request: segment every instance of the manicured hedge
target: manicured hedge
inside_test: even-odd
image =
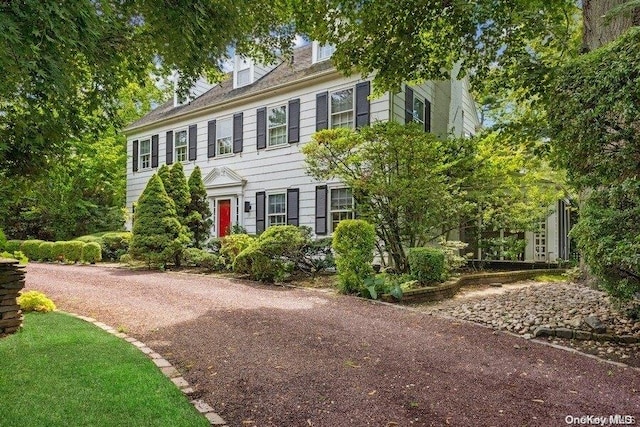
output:
[[[66,243],[68,242],[62,241],[55,241],[52,247],[52,260],[55,261],[64,261],[65,259],[65,251]]]
[[[338,287],[341,292],[346,293],[357,293],[365,290],[365,279],[369,278],[373,276],[373,271],[372,262],[373,262],[376,237],[374,226],[362,220],[344,220],[339,223],[334,232],[332,247],[336,254],[336,265],[338,273]]]
[[[97,262],[101,261],[102,257],[101,252],[101,247],[99,243],[95,242],[90,242],[88,243],[84,243],[82,249],[81,257],[83,262],[93,264]]]
[[[82,254],[85,243],[78,241],[69,241],[64,243],[63,249],[64,251],[64,258],[67,262],[71,262],[75,263],[82,260]]]
[[[20,250],[30,260],[38,261],[41,260],[40,250],[39,249],[40,245],[44,241],[35,239],[33,240],[25,240],[22,244]]]
[[[408,253],[408,262],[412,276],[421,283],[425,283],[438,282],[442,281],[445,270],[445,257],[443,251],[435,248],[423,247],[411,248]]]
[[[52,242],[42,242],[39,247],[40,260],[45,261],[51,261],[55,260],[53,253],[54,243]]]
[[[5,235],[2,229],[0,229],[0,252],[4,251],[7,240]]]

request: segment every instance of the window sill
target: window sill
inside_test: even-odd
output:
[[[294,145],[287,142],[284,142],[286,143],[276,145],[268,146],[264,149],[267,151],[282,149],[289,146]]]
[[[234,157],[236,153],[231,152],[233,153],[223,154],[216,154],[216,156],[208,158],[208,160],[213,160],[221,158],[223,159],[226,158]]]

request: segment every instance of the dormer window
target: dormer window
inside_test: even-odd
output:
[[[335,45],[330,44],[326,44],[322,45],[314,40],[312,48],[312,62],[315,63],[323,61],[330,59],[333,54],[336,50]]]
[[[253,65],[250,60],[246,60],[240,57],[236,57],[234,71],[234,88],[242,87],[253,83],[252,79]]]

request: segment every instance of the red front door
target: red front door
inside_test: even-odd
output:
[[[228,235],[230,231],[231,223],[231,200],[218,200],[218,220],[217,224],[218,228],[218,237],[222,237]]]

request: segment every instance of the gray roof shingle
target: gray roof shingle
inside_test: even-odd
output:
[[[226,78],[221,82],[199,97],[184,105],[174,107],[172,99],[166,102],[138,120],[126,127],[125,132],[141,127],[184,115],[194,111],[244,97],[271,87],[288,83],[292,83],[302,78],[325,71],[335,69],[330,61],[323,61],[312,65],[312,46],[309,44],[293,50],[292,60],[285,60],[261,78],[252,84],[234,89],[233,85],[232,72],[228,73]]]

